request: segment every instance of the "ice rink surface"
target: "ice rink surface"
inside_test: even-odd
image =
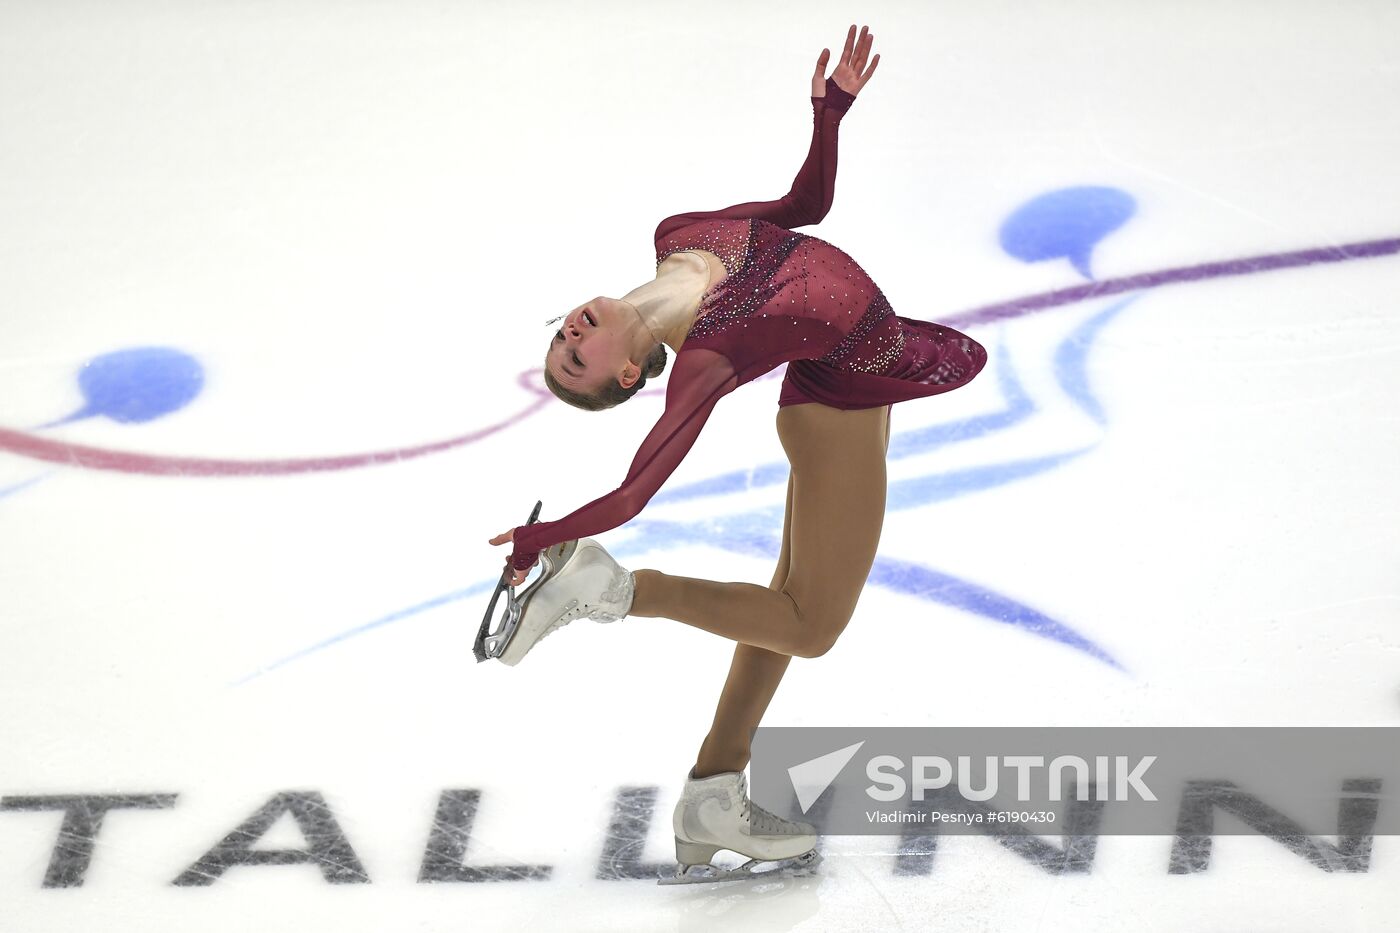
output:
[[[1400,838],[1377,836],[1365,872],[1326,872],[1265,837],[1220,837],[1204,870],[1169,872],[1170,838],[1103,837],[1090,871],[1055,874],[983,836],[947,837],[921,859],[899,861],[896,836],[829,837],[817,877],[747,886],[655,887],[647,875],[672,858],[669,814],[712,715],[733,643],[663,618],[570,626],[516,668],[472,662],[471,642],[506,553],[486,539],[523,522],[537,498],[554,519],[616,487],[662,404],[662,385],[609,412],[587,415],[551,398],[539,377],[550,317],[653,277],[653,227],[666,215],[783,195],[808,148],[812,66],[854,20],[871,25],[881,65],[843,122],[835,207],[813,233],[852,254],[902,315],[950,323],[987,345],[992,361],[965,389],[894,406],[887,514],[879,556],[855,616],[834,651],[792,664],[765,725],[1400,725],[1400,485],[1400,7],[1393,3],[337,3],[289,2],[0,3],[0,821],[0,929],[7,931],[897,930],[1239,933],[1394,930],[1400,907]],[[773,429],[781,367],[720,404],[690,456],[638,518],[600,538],[627,566],[767,584],[778,549],[787,465]]]

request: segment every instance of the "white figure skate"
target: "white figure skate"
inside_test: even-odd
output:
[[[822,859],[814,847],[818,837],[812,824],[786,820],[752,803],[748,798],[744,772],[725,772],[704,778],[689,777],[672,817],[678,865],[674,875],[660,877],[658,884],[698,883],[767,878],[774,875],[799,876],[809,874]],[[734,868],[721,868],[712,864],[713,855],[723,848],[747,857],[748,861]],[[766,862],[780,863],[771,868],[756,872],[753,867]]]
[[[626,616],[632,602],[635,587],[632,573],[618,565],[596,540],[586,537],[556,544],[540,552],[541,575],[517,597],[512,586],[503,586],[509,595],[504,623],[498,631],[479,635],[477,659],[496,658],[513,667],[542,639],[576,619],[582,617],[603,622],[616,621]],[[483,633],[492,612],[488,608],[488,618],[483,623]]]

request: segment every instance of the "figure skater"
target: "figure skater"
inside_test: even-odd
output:
[[[750,862],[816,859],[812,826],[784,820],[749,802],[745,779],[751,739],[792,657],[817,658],[829,651],[851,618],[875,558],[884,517],[890,406],[900,401],[946,392],[967,384],[986,364],[982,345],[950,327],[896,315],[877,285],[849,255],[824,240],[792,230],[822,221],[833,203],[839,121],[876,70],[878,54],[866,64],[874,34],[851,25],[837,67],[825,78],[829,51],[821,50],[811,82],[814,123],[810,150],[788,193],[779,199],[666,217],[655,230],[657,275],[620,298],[596,297],[566,314],[545,356],[544,378],[555,395],[577,408],[595,411],[621,404],[664,370],[667,346],[677,353],[661,415],[642,443],[621,486],[560,519],[518,526],[489,540],[496,545],[512,542],[510,585],[521,584],[538,558],[544,572],[519,598],[519,623],[498,658],[515,665],[539,640],[578,617],[610,622],[629,616],[675,619],[737,642],[718,706],[673,816],[679,879],[723,880],[725,873],[705,875],[714,853],[723,848],[749,856]],[[707,580],[619,566],[592,536],[619,526],[638,515],[688,452],[719,399],[785,362],[788,366],[779,394],[776,431],[790,465],[780,554],[769,586]]]

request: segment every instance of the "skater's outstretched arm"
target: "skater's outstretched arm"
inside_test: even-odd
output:
[[[539,522],[514,528],[512,537],[497,536],[492,543],[514,542],[510,563],[517,572],[515,582],[524,580],[524,572],[535,562],[540,551],[556,543],[593,535],[619,526],[636,516],[666,481],[691,448],[718,400],[737,386],[735,371],[728,358],[715,350],[696,347],[679,351],[667,385],[665,410],[637,451],[625,479],[617,488],[556,521]]]
[[[789,229],[820,222],[832,206],[837,163],[838,126],[859,90],[869,78],[878,63],[878,53],[862,75],[873,34],[862,31],[860,42],[855,42],[855,28],[852,24],[841,60],[831,77],[823,77],[829,50],[822,49],[812,81],[813,133],[808,154],[788,193],[776,200],[745,202],[714,211],[700,211],[674,215],[661,221],[654,234],[657,243],[676,229],[701,220],[714,219],[761,219]]]

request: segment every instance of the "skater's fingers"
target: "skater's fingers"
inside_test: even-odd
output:
[[[848,65],[851,60],[853,51],[856,41],[856,25],[852,24],[849,29],[841,57],[838,61],[838,67],[842,65]],[[862,28],[862,40],[863,38],[864,28]]]
[[[829,57],[829,50],[824,48],[818,57],[815,69],[811,79],[811,97],[825,97],[825,71]]]

